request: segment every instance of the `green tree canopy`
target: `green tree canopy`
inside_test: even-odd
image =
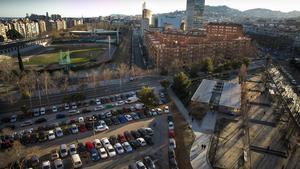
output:
[[[160,82],[161,86],[165,89],[168,89],[170,85],[170,81],[166,79],[161,81]]]
[[[4,42],[4,38],[1,34],[0,37],[0,42]]]
[[[150,87],[143,87],[138,93],[139,100],[144,104],[145,104],[146,107],[150,107],[150,108],[154,107],[158,105],[159,101],[157,97],[154,92],[154,90]]]
[[[204,68],[206,72],[207,70],[207,73],[213,73],[214,70],[213,63],[212,59],[209,57],[210,58],[206,58],[204,62]]]
[[[189,96],[189,88],[191,84],[191,81],[188,77],[184,72],[179,72],[181,73],[176,74],[173,79],[173,89],[176,94],[181,98],[183,98],[187,96]]]

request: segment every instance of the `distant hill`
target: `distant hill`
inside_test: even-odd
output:
[[[261,8],[246,10],[247,11],[242,11],[226,6],[210,6],[206,5],[205,8],[204,12],[204,16],[214,17],[218,17],[237,18],[245,18],[243,17],[252,18],[295,18],[300,17],[300,11],[283,12],[279,11],[275,11],[267,9],[261,9]],[[183,11],[177,11],[175,12],[180,13],[181,13],[183,16],[185,12]]]

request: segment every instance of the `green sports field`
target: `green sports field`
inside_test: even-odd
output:
[[[32,55],[27,59],[24,60],[24,64],[29,65],[42,65],[57,64],[59,63],[60,55],[60,51],[66,52],[68,51],[70,52],[70,56],[71,64],[83,63],[88,62],[92,59],[97,59],[97,58],[102,56],[103,52],[106,50],[101,47],[94,47],[96,46],[90,47],[76,47],[70,46],[72,47],[65,46],[61,46],[59,47],[49,47],[44,51],[38,54]]]

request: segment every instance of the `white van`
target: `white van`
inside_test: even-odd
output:
[[[82,163],[79,155],[77,154],[73,154],[71,157],[73,166],[74,168],[78,168],[82,167]]]

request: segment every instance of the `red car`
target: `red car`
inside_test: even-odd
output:
[[[175,138],[175,134],[174,130],[169,130],[169,138]]]
[[[87,127],[86,129],[85,124],[80,124],[79,129],[80,132],[84,132],[87,131]]]
[[[93,148],[94,150],[94,146],[93,143],[92,143],[88,141],[88,142],[85,143],[85,144],[87,151],[91,152],[92,150]]]
[[[127,141],[124,135],[122,134],[118,134],[118,139],[120,143],[123,143]]]

